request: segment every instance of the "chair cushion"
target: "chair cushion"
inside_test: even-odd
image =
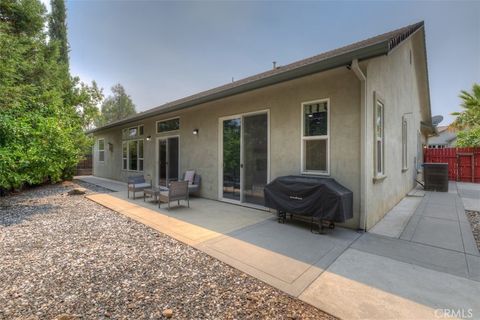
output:
[[[185,172],[184,181],[188,181],[190,185],[194,183],[195,171],[193,170],[189,170]]]
[[[137,183],[132,185],[136,188],[146,188],[151,187],[150,183]]]

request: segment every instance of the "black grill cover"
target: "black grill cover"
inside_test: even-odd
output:
[[[348,189],[341,185],[333,179],[329,178],[306,176],[283,176],[276,179],[264,187],[265,202],[265,206],[279,211],[306,216],[311,216],[318,219],[330,220],[337,222],[342,222],[353,217],[353,193]]]

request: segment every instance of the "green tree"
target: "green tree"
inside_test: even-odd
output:
[[[51,0],[51,14],[49,18],[48,28],[49,32],[50,41],[54,42],[58,45],[60,53],[59,56],[59,61],[67,65],[68,66],[69,59],[68,55],[69,47],[67,38],[66,11],[64,0]]]
[[[113,95],[106,98],[102,104],[101,109],[101,115],[96,124],[97,126],[101,126],[112,122],[124,119],[132,115],[136,114],[136,109],[135,105],[130,97],[126,92],[124,88],[121,84],[117,84],[111,88]]]
[[[73,78],[77,84],[75,87],[76,92],[76,96],[78,99],[75,104],[77,108],[77,111],[80,116],[82,120],[84,130],[93,129],[100,116],[100,111],[99,107],[102,102],[104,97],[103,93],[103,89],[98,87],[97,83],[94,80],[90,85],[80,82],[78,78]]]
[[[49,181],[54,182],[70,175],[88,143],[83,130],[83,122],[76,109],[76,103],[83,101],[75,89],[75,82],[70,76],[64,62],[60,64],[60,53],[58,45],[49,43],[44,26],[47,19],[44,6],[37,0],[1,0],[0,5],[0,189],[9,189],[19,187],[25,184],[37,184]]]
[[[460,112],[455,112],[451,114],[457,116],[452,126],[462,130],[458,133],[456,145],[460,147],[465,147],[480,146],[480,85],[475,83],[472,87],[472,91],[470,92],[462,90],[460,96],[462,102],[461,106],[463,110]]]
[[[480,126],[480,85],[475,83],[472,87],[472,92],[462,90],[459,96],[462,101],[461,107],[464,109],[460,112],[455,112],[451,114],[457,116],[454,122],[454,126],[461,129],[471,128],[473,127]]]
[[[459,147],[480,147],[480,126],[476,126],[476,127],[458,132],[457,135],[456,145]]]

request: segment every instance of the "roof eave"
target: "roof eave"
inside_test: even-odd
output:
[[[246,83],[241,85],[208,95],[194,99],[165,108],[148,110],[129,118],[108,124],[104,126],[87,131],[87,133],[92,133],[122,125],[141,120],[146,118],[180,110],[204,103],[209,102],[230,96],[291,80],[343,66],[349,65],[353,59],[357,59],[360,61],[388,54],[388,41],[383,41],[367,47],[359,49],[336,56],[314,63],[273,75],[269,77]]]

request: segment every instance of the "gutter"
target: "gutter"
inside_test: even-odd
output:
[[[351,69],[360,81],[361,85],[360,112],[360,119],[361,123],[360,138],[361,141],[360,146],[360,206],[360,214],[359,229],[366,231],[367,227],[366,192],[367,185],[366,184],[367,163],[366,158],[367,134],[366,135],[367,123],[367,77],[360,68],[357,59],[353,59],[351,63]]]

